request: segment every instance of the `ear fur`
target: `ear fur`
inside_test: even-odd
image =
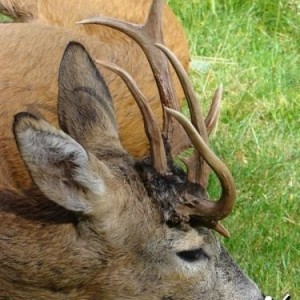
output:
[[[59,78],[58,109],[59,123],[62,130],[63,130],[90,151],[96,153],[100,152],[103,153],[107,152],[112,153],[115,151],[124,151],[120,144],[113,105],[111,97],[103,78],[96,67],[93,61],[85,49],[81,44],[74,42],[70,42],[65,51],[62,59],[59,71]]]
[[[51,200],[71,211],[85,213],[89,213],[92,209],[92,204],[88,199],[87,194],[92,193],[101,197],[105,192],[105,186],[104,181],[100,174],[94,170],[90,160],[89,155],[80,144],[63,132],[54,128],[47,122],[39,119],[28,113],[20,113],[15,116],[13,128],[14,135],[21,155],[33,179],[43,193]]]

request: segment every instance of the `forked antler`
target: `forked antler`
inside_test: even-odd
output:
[[[205,122],[203,119],[198,100],[196,94],[193,89],[189,78],[187,74],[176,56],[167,48],[164,45],[158,44],[155,45],[162,50],[170,61],[179,79],[183,89],[188,105],[191,117],[191,121],[195,128],[200,134],[203,140],[207,143],[208,139],[208,134]],[[206,188],[210,169],[203,159],[199,151],[193,154],[189,159],[185,159],[184,162],[187,166],[189,179],[193,182],[198,183],[205,188]],[[215,117],[218,117],[219,105],[221,97],[221,92],[215,93],[220,97],[214,97],[210,111],[208,122],[208,125],[212,125],[216,123],[214,123]],[[193,168],[190,168],[192,164]]]
[[[161,16],[162,0],[154,0],[150,12],[147,22],[142,26],[105,17],[97,17],[78,22],[82,24],[99,24],[108,26],[119,30],[131,37],[141,46],[151,66],[158,88],[165,114],[163,134],[170,140],[170,128],[179,130],[181,124],[192,142],[196,151],[187,162],[188,168],[188,180],[198,184],[205,188],[209,174],[208,165],[215,172],[222,186],[222,192],[219,201],[212,201],[194,196],[187,191],[181,195],[179,202],[175,205],[175,212],[179,217],[195,219],[200,218],[205,226],[213,228],[225,236],[228,236],[228,231],[218,222],[231,212],[235,199],[235,189],[232,177],[228,169],[214,154],[207,145],[208,134],[212,130],[218,119],[222,87],[219,87],[215,93],[207,118],[203,119],[199,106],[199,102],[193,89],[187,74],[175,55],[169,49],[162,45]],[[125,71],[113,64],[97,62],[117,73],[124,81],[133,95],[142,113],[146,133],[149,140],[153,167],[164,176],[168,173],[167,161],[161,132],[143,95],[130,75]],[[173,86],[169,72],[167,58],[172,64],[183,88],[188,104],[191,116],[191,122],[178,112],[177,103]],[[169,121],[168,115],[174,117],[178,122]]]
[[[139,25],[107,17],[94,17],[80,21],[78,24],[98,24],[110,27],[118,30],[135,40],[144,52],[150,64],[158,89],[162,105],[179,111],[178,103],[175,91],[170,74],[168,66],[168,62],[166,58],[156,45],[163,47],[162,20],[162,8],[163,0],[153,0],[147,20],[144,25]],[[163,134],[169,142],[171,146],[171,152],[174,153],[174,148],[178,149],[177,153],[190,146],[189,142],[185,137],[180,126],[168,118],[163,110],[164,121],[163,130]],[[193,123],[199,131],[204,140],[208,142],[207,131],[205,124],[210,125],[209,129],[211,130],[217,118],[212,118],[212,122],[205,122],[200,111],[195,94],[192,89],[190,84],[184,85],[186,88],[185,93],[191,100],[192,107],[191,111]],[[188,174],[192,181],[196,182],[206,188],[210,170],[201,157],[196,153],[197,159],[192,162],[193,166],[196,163],[198,171],[192,176]],[[218,117],[219,101],[213,101],[209,115]],[[190,82],[184,70],[180,74],[185,74],[183,79],[178,75],[183,82]]]
[[[191,216],[204,217],[208,223],[211,221],[211,226],[215,227],[218,221],[224,219],[232,210],[235,200],[236,195],[234,183],[231,173],[226,166],[209,148],[197,130],[185,116],[178,112],[169,108],[165,108],[168,114],[172,115],[184,128],[191,140],[195,148],[201,155],[217,176],[222,186],[222,192],[219,201],[213,201],[202,199],[198,199],[186,193],[183,197],[183,202],[177,205],[176,210],[179,214]]]
[[[191,122],[182,114],[172,109],[165,107],[166,112],[174,117],[184,128],[196,150],[198,154],[194,153],[188,160],[187,158],[185,162],[188,168],[188,177],[190,181],[194,182],[206,187],[207,182],[202,181],[208,179],[208,175],[207,165],[209,165],[217,176],[221,184],[222,189],[222,193],[218,201],[212,201],[204,199],[199,199],[194,197],[187,193],[182,198],[183,202],[176,205],[176,211],[179,215],[183,215],[193,217],[204,218],[207,226],[213,228],[221,234],[228,237],[229,233],[218,221],[224,219],[232,210],[236,196],[234,182],[231,174],[227,167],[221,161],[209,148],[205,139],[211,131],[216,123],[218,118],[222,91],[222,85],[216,90],[209,112],[204,124],[199,106],[199,102],[188,77],[184,69],[177,58],[169,49],[162,45],[156,44],[168,57],[176,72],[180,81],[186,97],[190,112],[191,118]],[[208,164],[206,165],[203,160]]]

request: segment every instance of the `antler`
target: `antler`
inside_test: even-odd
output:
[[[170,142],[173,130],[182,132],[182,126],[193,144],[196,151],[187,162],[188,168],[188,179],[206,188],[209,172],[209,167],[215,172],[221,184],[222,192],[219,201],[212,201],[194,196],[187,190],[182,193],[174,212],[180,217],[194,219],[200,219],[205,226],[213,228],[225,236],[229,235],[226,230],[218,221],[226,217],[232,210],[235,199],[235,189],[232,177],[228,169],[207,146],[208,135],[216,124],[218,118],[222,91],[222,87],[217,88],[207,117],[204,121],[199,107],[198,100],[186,72],[176,57],[169,49],[162,45],[161,14],[162,0],[154,0],[146,23],[142,26],[106,17],[97,17],[78,22],[82,24],[100,24],[117,29],[134,39],[143,50],[151,66],[158,88],[162,104],[164,108],[164,124],[163,133]],[[118,74],[124,81],[133,95],[142,113],[146,133],[149,140],[153,165],[158,172],[164,175],[168,173],[167,161],[162,136],[148,105],[143,95],[129,74],[115,65],[97,62]],[[172,82],[168,67],[168,60],[170,61],[180,81],[187,100],[191,116],[191,122],[177,111],[178,107]],[[168,118],[169,114],[179,122],[174,122],[172,118]]]
[[[157,47],[162,48],[169,58],[177,73],[182,85],[189,104],[192,122],[207,143],[208,138],[207,130],[199,107],[197,98],[192,88],[188,77],[183,68],[175,56],[167,52],[169,50],[162,45],[163,41],[162,26],[162,0],[153,0],[147,20],[144,25],[139,25],[106,17],[94,17],[80,21],[78,24],[98,24],[114,28],[129,36],[138,43],[144,52],[150,64],[158,89],[162,105],[179,111],[178,103],[169,70],[166,58]],[[164,120],[163,124],[163,134],[169,142],[173,152],[175,147],[179,151],[190,146],[189,141],[186,140],[181,128],[166,116],[165,112],[163,111]],[[190,179],[206,188],[210,170],[202,158],[196,152],[195,156],[198,158],[192,160],[192,164],[197,164],[197,172],[193,172],[195,176],[188,175]],[[212,101],[217,105],[212,105],[213,111],[209,115],[218,117],[219,101]],[[214,125],[214,122],[207,122],[209,132]],[[217,121],[217,118],[212,119]]]
[[[167,48],[163,45],[159,44],[156,44],[157,47],[163,51],[170,61],[179,79],[185,94],[187,101],[191,117],[191,121],[195,128],[200,134],[206,144],[208,140],[208,135],[214,127],[217,121],[219,115],[220,103],[222,92],[222,87],[220,86],[215,93],[208,116],[204,122],[204,120],[199,106],[199,102],[197,98],[196,94],[193,89],[189,78],[187,74],[176,56]],[[186,164],[188,171],[188,177],[190,181],[197,183],[206,188],[209,175],[210,171],[208,166],[205,162],[200,152],[198,152],[193,154],[189,159],[185,159],[184,162]]]
[[[222,100],[223,87],[221,84],[216,90],[214,95],[212,101],[208,114],[205,120],[205,123],[207,131],[208,137],[215,127],[219,118],[220,108],[221,98]]]
[[[182,197],[183,201],[177,205],[176,212],[180,215],[195,217],[205,219],[206,226],[213,228],[226,237],[230,235],[227,231],[218,221],[224,219],[232,210],[236,196],[234,182],[231,174],[228,169],[209,148],[207,145],[207,135],[211,132],[217,121],[219,113],[222,90],[222,85],[216,91],[207,117],[204,123],[198,103],[197,96],[193,90],[188,76],[177,58],[169,49],[162,45],[156,44],[168,57],[176,72],[183,88],[188,104],[191,116],[191,122],[183,115],[172,109],[165,107],[166,112],[174,117],[184,128],[192,142],[197,152],[193,154],[190,158],[185,160],[188,170],[188,179],[193,182],[198,183],[204,187],[206,187],[209,172],[208,167],[205,163],[207,163],[216,174],[222,186],[222,193],[219,201],[212,201],[204,199],[199,199],[187,193]]]
[[[143,118],[145,131],[150,145],[150,151],[153,164],[154,168],[160,173],[164,175],[168,173],[167,160],[166,158],[164,145],[161,133],[159,127],[156,122],[152,112],[144,96],[138,87],[136,83],[129,73],[112,63],[103,62],[98,60],[95,61],[103,67],[105,67],[119,75],[125,83],[134,97],[141,112]]]
[[[163,0],[154,0],[151,7],[147,20],[144,25],[139,25],[107,17],[94,17],[80,21],[78,24],[98,24],[110,27],[118,30],[127,35],[137,42],[144,52],[150,64],[158,89],[161,101],[163,105],[179,111],[178,101],[176,99],[176,95],[168,67],[168,61],[155,45],[157,43],[163,43],[162,24],[162,8]],[[173,132],[180,135],[181,129],[180,127],[166,116],[165,112],[163,112],[164,117],[163,133],[173,145]],[[178,148],[182,148],[179,144]]]
[[[212,201],[196,198],[186,193],[183,197],[183,202],[178,204],[175,211],[182,215],[205,217],[208,223],[209,221],[212,227],[216,226],[218,220],[224,219],[232,210],[236,196],[234,182],[231,173],[225,165],[209,148],[201,136],[193,125],[185,116],[174,110],[165,107],[166,112],[174,117],[184,128],[196,149],[201,155],[217,176],[222,186],[222,192],[219,201]]]

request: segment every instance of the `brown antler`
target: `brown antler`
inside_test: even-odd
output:
[[[189,78],[175,55],[169,49],[162,45],[156,44],[168,57],[176,72],[183,88],[188,104],[191,116],[191,122],[181,114],[174,110],[167,108],[164,109],[171,115],[184,127],[194,146],[197,152],[193,154],[190,158],[184,160],[188,170],[188,179],[193,182],[198,183],[206,188],[209,172],[208,165],[213,170],[219,179],[222,187],[222,193],[219,201],[213,201],[196,198],[187,193],[182,198],[183,202],[179,203],[176,208],[176,212],[181,215],[205,218],[206,226],[213,228],[221,234],[228,237],[229,233],[218,221],[226,217],[232,210],[236,198],[233,178],[227,167],[217,158],[207,145],[207,137],[214,127],[217,121],[219,114],[222,91],[222,85],[216,91],[206,120],[204,122],[199,106],[199,102],[195,93],[192,88]]]
[[[98,24],[110,27],[118,30],[129,36],[138,43],[144,52],[150,64],[158,89],[161,101],[163,105],[179,111],[178,103],[168,66],[168,61],[161,52],[155,45],[155,43],[163,43],[162,24],[162,8],[163,0],[153,0],[147,20],[144,25],[139,25],[106,17],[94,17],[80,21],[78,24]],[[180,135],[181,129],[180,127],[166,116],[165,112],[163,112],[164,116],[163,134],[165,135],[172,144],[173,132],[175,132]],[[179,146],[178,148],[183,148]]]
[[[232,210],[235,199],[235,190],[232,176],[227,168],[214,154],[207,145],[208,135],[216,124],[218,118],[222,91],[221,86],[216,91],[206,120],[203,119],[199,106],[198,100],[187,75],[177,58],[169,49],[162,45],[161,16],[162,0],[154,0],[146,23],[142,26],[105,17],[97,17],[78,22],[82,24],[101,24],[117,29],[131,37],[141,46],[151,66],[158,88],[162,104],[164,108],[164,134],[170,140],[170,134],[176,125],[176,130],[182,130],[180,123],[192,142],[196,150],[187,163],[189,171],[188,178],[193,182],[199,184],[206,188],[210,166],[219,178],[222,188],[221,198],[217,201],[212,201],[194,196],[186,192],[181,195],[180,200],[175,209],[177,216],[193,218],[200,218],[207,227],[213,228],[222,234],[228,237],[228,232],[218,221],[226,217]],[[149,141],[154,168],[163,175],[168,173],[167,162],[161,133],[155,122],[149,107],[144,97],[134,81],[129,74],[113,64],[101,63],[103,65],[118,74],[124,81],[135,98],[143,116],[145,128]],[[192,123],[176,110],[178,109],[174,90],[168,68],[168,62],[166,56],[171,62],[180,81],[186,97],[190,111]],[[179,123],[169,120],[168,115],[173,116]]]
[[[185,94],[189,108],[190,113],[191,117],[191,121],[195,128],[200,134],[203,140],[207,143],[208,141],[208,132],[211,132],[215,125],[217,121],[219,115],[220,103],[222,92],[222,87],[219,87],[215,93],[208,115],[205,121],[204,120],[199,106],[199,102],[197,98],[196,94],[193,89],[191,83],[187,74],[176,56],[167,48],[164,45],[158,44],[155,45],[162,50],[166,55],[170,61],[179,79]],[[188,171],[188,177],[190,181],[197,183],[206,188],[210,171],[208,166],[203,159],[201,153],[197,152],[192,155],[189,159],[185,159],[183,160],[187,167]]]
[[[207,131],[208,137],[215,127],[219,118],[220,108],[221,98],[222,100],[223,87],[221,84],[216,90],[214,95],[212,101],[207,117],[205,119],[205,123]]]
[[[103,62],[98,60],[96,60],[97,63],[114,72],[121,77],[129,89],[133,96],[142,114],[144,125],[145,131],[149,141],[150,147],[150,151],[153,164],[154,168],[160,173],[166,175],[168,172],[167,162],[164,145],[160,129],[155,120],[152,112],[144,96],[138,87],[136,83],[129,73],[112,63]]]

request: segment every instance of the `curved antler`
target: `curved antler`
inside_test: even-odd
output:
[[[163,51],[170,61],[179,79],[185,94],[187,101],[191,118],[191,122],[206,144],[208,141],[208,135],[212,130],[217,121],[219,115],[220,103],[222,92],[222,87],[220,86],[215,93],[208,115],[205,121],[203,119],[198,100],[195,92],[192,87],[192,85],[188,76],[178,59],[168,48],[161,44],[156,44],[157,47]],[[188,171],[188,177],[190,181],[197,183],[206,188],[210,171],[208,166],[202,158],[202,154],[198,151],[199,152],[195,153],[188,159],[183,160],[187,167]]]
[[[220,110],[220,105],[222,97],[223,90],[223,86],[221,84],[216,90],[214,94],[210,108],[206,118],[205,119],[205,123],[208,136],[212,132],[216,125],[219,118]]]
[[[185,116],[174,110],[165,107],[166,112],[175,118],[184,128],[191,140],[194,146],[217,176],[222,186],[222,192],[219,201],[211,201],[203,199],[197,199],[187,194],[184,197],[185,203],[180,203],[176,209],[179,213],[184,211],[184,214],[209,218],[213,222],[223,219],[232,211],[236,196],[235,188],[233,178],[230,172],[223,162],[211,151],[201,136],[190,121]]]
[[[154,168],[160,173],[164,175],[168,173],[168,169],[167,162],[164,145],[160,130],[155,120],[152,112],[144,96],[138,87],[136,83],[129,73],[112,63],[103,62],[98,60],[96,60],[97,63],[106,68],[114,72],[122,78],[125,83],[132,94],[141,112],[143,118],[145,131],[150,145],[150,151],[153,164]]]

